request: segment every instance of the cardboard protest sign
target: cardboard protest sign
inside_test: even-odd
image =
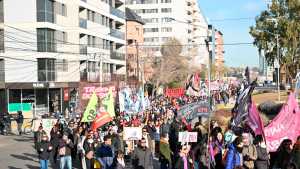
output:
[[[57,120],[58,119],[42,119],[41,121],[43,128],[43,129],[47,134],[50,140],[51,136],[50,138],[50,133],[54,125],[56,124]]]
[[[179,132],[179,136],[178,139],[179,137],[178,141],[182,143],[184,143],[197,142],[197,132]]]
[[[124,131],[123,140],[129,141],[130,140],[141,140],[142,138],[142,128],[140,127],[124,127]]]

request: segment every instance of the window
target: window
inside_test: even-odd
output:
[[[67,38],[67,33],[62,31],[55,31],[55,39],[58,44],[62,44],[68,41]]]
[[[142,13],[158,13],[158,9],[137,9],[139,10],[135,10],[135,13],[139,14]]]
[[[67,8],[65,4],[59,2],[55,2],[55,8],[56,12],[55,13],[60,15],[63,16],[67,16]]]
[[[93,21],[94,23],[95,19],[95,12],[90,10],[88,10],[88,19],[89,21]]]
[[[148,38],[144,38],[144,42],[159,42],[159,38],[157,37],[152,37]]]
[[[4,15],[3,2],[5,0],[0,0],[0,23],[3,23],[4,21]]]
[[[3,81],[1,82],[5,81],[5,67],[4,62],[5,64],[4,59],[0,59],[0,81]]]
[[[144,32],[159,32],[158,28],[144,28]]]
[[[171,0],[161,0],[161,3],[171,3]]]
[[[158,0],[126,0],[126,4],[157,4],[158,2]]]
[[[50,0],[36,0],[37,16],[37,22],[49,22],[54,23],[55,18],[54,11],[54,1]]]
[[[161,12],[164,13],[171,13],[172,12],[172,8],[161,8]]]
[[[88,64],[88,72],[96,72],[96,62],[89,61]]]
[[[173,39],[170,37],[162,37],[162,42],[167,42]]]
[[[66,59],[57,59],[56,62],[56,70],[59,72],[68,72],[68,63]]]
[[[172,32],[172,27],[162,27],[161,30],[161,32]]]
[[[0,29],[0,53],[3,53],[4,51],[4,30],[2,29]]]
[[[38,81],[55,81],[55,76],[56,72],[55,67],[55,59],[45,58],[38,58]]]
[[[159,19],[157,18],[146,18],[145,17],[144,22],[149,23],[158,23],[159,21]]]
[[[56,42],[55,35],[55,30],[47,28],[38,28],[37,31],[37,44],[38,52],[56,52],[56,45],[55,40]]]
[[[168,17],[167,17],[163,18],[162,17],[161,22],[164,23],[172,22],[173,19]]]

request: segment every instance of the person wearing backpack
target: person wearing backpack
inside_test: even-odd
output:
[[[60,169],[65,169],[65,166],[67,166],[67,169],[72,169],[72,164],[71,151],[74,146],[72,142],[68,137],[68,133],[64,133],[62,138],[59,143],[58,150],[58,151],[60,158]]]
[[[242,155],[241,155],[243,148],[243,142],[242,137],[238,137],[234,140],[235,141],[228,146],[228,151],[226,156],[225,169],[235,169],[237,167],[242,166]]]
[[[50,155],[51,152],[53,148],[51,144],[48,139],[48,137],[46,134],[42,136],[42,139],[40,143],[38,143],[37,148],[38,155],[40,162],[40,168],[43,169],[48,169],[48,163]]]

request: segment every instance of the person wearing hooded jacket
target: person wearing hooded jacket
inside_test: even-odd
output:
[[[262,135],[258,135],[257,137],[256,135],[256,140],[257,146],[256,144],[257,156],[257,160],[255,162],[255,168],[258,169],[265,169],[269,168],[269,155],[267,151],[267,147],[263,139]]]
[[[235,141],[228,146],[228,151],[226,161],[225,169],[235,169],[235,167],[237,167],[242,166],[243,162],[241,154],[243,149],[243,145],[242,138],[240,137],[238,137],[234,140]]]
[[[48,169],[48,163],[50,156],[50,154],[53,148],[51,144],[48,139],[48,136],[43,134],[42,139],[40,143],[38,143],[37,148],[38,155],[40,162],[40,168],[43,169]]]

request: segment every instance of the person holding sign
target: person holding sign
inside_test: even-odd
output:
[[[189,145],[181,145],[180,151],[179,154],[180,158],[177,161],[175,165],[175,168],[178,169],[192,169],[193,167],[193,162],[191,158],[189,158],[189,153],[190,149]]]

